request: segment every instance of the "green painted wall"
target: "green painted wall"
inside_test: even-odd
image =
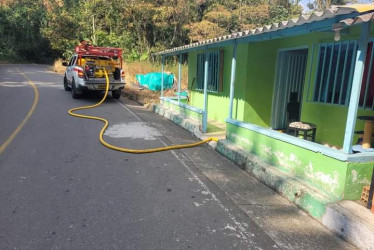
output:
[[[277,167],[283,171],[290,173],[296,178],[300,180],[305,181],[311,186],[315,187],[331,195],[333,199],[337,200],[342,199],[350,199],[355,200],[360,199],[361,191],[363,186],[368,184],[370,180],[374,163],[351,163],[340,161],[330,157],[281,141],[275,139],[231,124],[227,124],[227,139],[243,147],[251,153],[257,155],[263,160]]]
[[[362,187],[365,186],[370,185],[371,181],[371,175],[372,177],[374,163],[372,162],[369,162],[365,163],[349,163],[348,166],[345,187],[346,192],[345,193],[345,199],[356,200],[360,199],[362,191]]]
[[[197,121],[201,124],[202,122],[202,114],[200,114],[191,110],[184,108],[169,102],[165,101],[163,102],[163,106],[164,106],[172,110],[174,110],[188,117]]]

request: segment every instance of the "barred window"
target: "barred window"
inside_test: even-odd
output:
[[[319,50],[317,70],[313,97],[313,101],[318,102],[341,105],[348,105],[350,98],[352,83],[354,72],[357,49],[357,41],[346,41],[344,42],[328,44],[323,44],[319,46]],[[362,85],[360,95],[359,106],[363,108],[373,109],[374,103],[374,78],[373,61],[374,53],[373,42],[369,42],[365,62],[365,67],[362,81]]]
[[[315,83],[314,96],[313,100],[317,102],[345,105],[348,103],[353,75],[354,64],[356,55],[356,42],[348,41],[346,42],[320,45],[316,78]]]
[[[212,51],[212,52],[197,54],[197,83],[196,90],[204,90],[204,81],[205,61],[205,56],[208,56],[208,79],[207,90],[210,92],[222,92],[223,76],[223,51]]]

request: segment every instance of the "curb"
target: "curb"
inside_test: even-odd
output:
[[[287,198],[289,200],[307,212],[316,219],[320,221],[326,210],[327,205],[335,201],[330,199],[329,200],[328,196],[318,192],[304,183],[298,180],[291,175],[280,170],[273,166],[268,164],[247,152],[235,144],[226,140],[219,140],[216,150],[217,151],[232,161],[245,171],[249,173],[261,182],[265,184]]]

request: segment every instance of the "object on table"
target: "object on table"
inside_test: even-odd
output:
[[[357,118],[361,120],[365,120],[364,132],[362,142],[362,148],[367,149],[371,148],[371,144],[373,131],[374,117],[374,116],[358,116]]]
[[[290,95],[290,102],[287,104],[288,120],[289,123],[293,122],[301,120],[300,119],[300,102],[298,102],[298,92],[291,92]]]
[[[311,137],[311,141],[315,142],[316,130],[316,125],[312,123],[297,121],[299,122],[294,122],[290,123],[287,129],[287,133],[290,134],[292,134],[297,137],[301,135],[299,134],[302,134],[304,139],[306,140]]]

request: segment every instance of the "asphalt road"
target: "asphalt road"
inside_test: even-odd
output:
[[[122,153],[106,148],[99,143],[98,134],[102,126],[100,122],[72,117],[67,114],[68,109],[78,106],[93,104],[101,100],[102,94],[89,95],[77,100],[72,99],[70,92],[63,91],[62,76],[48,71],[46,66],[36,65],[0,65],[0,146],[6,141],[27,115],[34,101],[35,95],[33,89],[22,73],[37,86],[39,97],[36,109],[19,132],[0,155],[0,249],[278,249],[282,247],[223,191],[199,170],[200,164],[212,169],[223,164],[231,164],[223,157],[206,145],[195,148],[140,155]],[[93,110],[81,111],[81,113],[104,117],[111,122],[105,137],[108,142],[127,148],[140,149],[195,142],[197,139],[181,128],[162,118],[123,99],[118,102],[108,97],[103,105]]]

